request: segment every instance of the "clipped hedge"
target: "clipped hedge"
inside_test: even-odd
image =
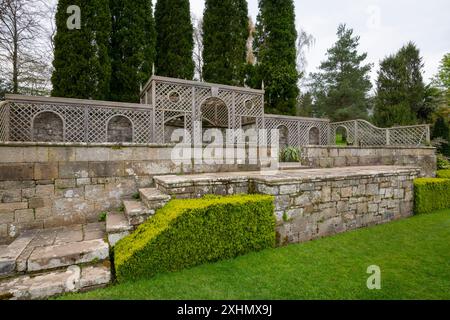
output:
[[[414,180],[415,206],[415,213],[418,214],[426,213],[430,213],[437,210],[443,209],[450,208],[450,179],[428,178],[420,178]]]
[[[175,271],[208,262],[231,258],[251,252],[275,246],[275,222],[273,197],[265,195],[237,195],[227,197],[207,196],[201,199],[176,199],[171,201],[163,208],[158,211],[154,217],[138,227],[136,231],[116,244],[114,251],[114,261],[117,281],[132,280],[144,277],[151,277],[158,273]]]
[[[446,170],[438,170],[437,173],[437,178],[446,179],[450,179],[450,169]]]

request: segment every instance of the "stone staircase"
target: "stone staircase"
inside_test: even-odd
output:
[[[165,194],[156,188],[139,189],[140,200],[123,200],[123,212],[108,214],[106,221],[106,231],[108,235],[108,240],[111,246],[114,246],[119,240],[128,235],[140,225],[155,214],[156,210],[163,207],[171,198],[170,196]]]
[[[104,240],[105,234],[104,223],[93,223],[95,224],[82,225],[53,229],[29,231],[22,234],[9,245],[0,247],[0,299],[41,299],[70,292],[85,291],[107,285],[111,280],[111,276],[109,256],[109,244]]]

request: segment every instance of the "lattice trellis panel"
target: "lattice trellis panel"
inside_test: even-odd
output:
[[[9,139],[9,104],[5,102],[3,103],[0,102],[0,141],[8,141]]]
[[[133,131],[133,143],[148,143],[152,142],[151,124],[152,122],[152,110],[146,110],[125,109],[117,108],[109,108],[89,107],[88,112],[88,142],[103,142],[107,141],[107,128],[109,120],[116,116],[123,116],[129,119],[132,125]]]
[[[152,109],[138,109],[98,106],[56,104],[36,103],[14,102],[10,104],[10,130],[9,141],[33,141],[33,136],[32,131],[34,118],[39,114],[43,112],[51,112],[55,113],[62,119],[64,126],[64,142],[77,142],[102,143],[107,142],[107,126],[110,119],[115,116],[126,116],[130,121],[133,128],[133,143],[148,143],[152,142],[151,128],[152,118]]]
[[[302,118],[295,119],[286,117],[287,118],[279,117],[280,116],[273,117],[268,114],[265,118],[265,127],[268,131],[268,141],[271,141],[270,130],[275,129],[279,129],[283,126],[287,128],[288,134],[288,145],[293,146],[299,147],[312,144],[312,140],[310,136],[312,130],[318,130],[319,135],[318,139],[319,145],[326,145],[328,142],[328,137],[329,123],[325,121],[306,120]]]
[[[420,145],[424,145],[428,142],[429,136],[429,126],[412,126],[410,127],[406,127],[392,128],[388,129],[389,138],[389,145],[409,145],[413,146]]]
[[[352,120],[354,121],[349,121],[334,123],[330,123],[330,136],[329,140],[333,145],[335,143],[337,128],[345,128],[347,132],[347,140],[349,144],[354,144],[364,146],[383,146],[387,145],[408,146],[417,146],[426,144],[429,138],[429,126],[427,125],[410,126],[391,128],[379,128],[364,120]]]

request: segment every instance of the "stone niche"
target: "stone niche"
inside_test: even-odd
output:
[[[108,121],[107,142],[126,142],[130,143],[133,142],[133,130],[131,121],[127,117],[123,116],[115,116]]]
[[[64,126],[62,118],[58,114],[48,111],[50,112],[43,112],[37,115],[34,120],[33,125],[33,140],[43,142],[64,142]]]

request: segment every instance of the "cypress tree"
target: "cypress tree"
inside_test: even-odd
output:
[[[111,90],[111,99],[115,101],[130,102],[139,102],[140,85],[145,83],[150,77],[153,63],[155,58],[155,30],[151,0],[110,0],[110,4],[112,15],[112,29],[111,52],[112,67]]]
[[[417,123],[422,114],[426,115],[428,113],[423,110],[426,106],[424,102],[425,94],[425,87],[422,77],[423,62],[418,49],[413,43],[409,43],[403,47],[394,55],[389,56],[380,63],[380,69],[378,73],[374,120],[379,126],[408,125]]]
[[[109,86],[111,75],[111,65],[109,55],[109,42],[111,30],[111,18],[108,0],[59,0],[56,16],[56,26],[57,30],[54,41],[55,45],[52,80],[53,87],[52,96],[93,99],[99,99],[103,100],[109,98]],[[81,16],[81,29],[68,30],[67,21],[70,16],[67,12],[68,7],[75,4],[80,8]]]
[[[266,93],[266,111],[269,113],[295,115],[297,98],[299,94],[299,90],[297,85],[299,78],[296,62],[296,45],[297,33],[295,25],[295,13],[293,0],[259,0],[259,13],[257,18],[256,31],[254,46],[256,53],[257,62],[256,69],[257,78],[252,80],[252,86],[260,87],[261,80],[264,80]]]
[[[248,6],[246,0],[206,0],[203,21],[203,42],[204,46],[203,57],[204,61],[203,72],[203,76],[205,81],[231,85],[242,85],[244,82],[244,72],[246,60],[246,44],[248,37],[249,20],[248,17]]]
[[[156,44],[156,71],[157,75],[191,80],[194,76],[193,47],[194,49],[193,32],[193,27],[190,15],[190,5],[189,0],[158,0],[155,9],[155,20],[157,33]]]

